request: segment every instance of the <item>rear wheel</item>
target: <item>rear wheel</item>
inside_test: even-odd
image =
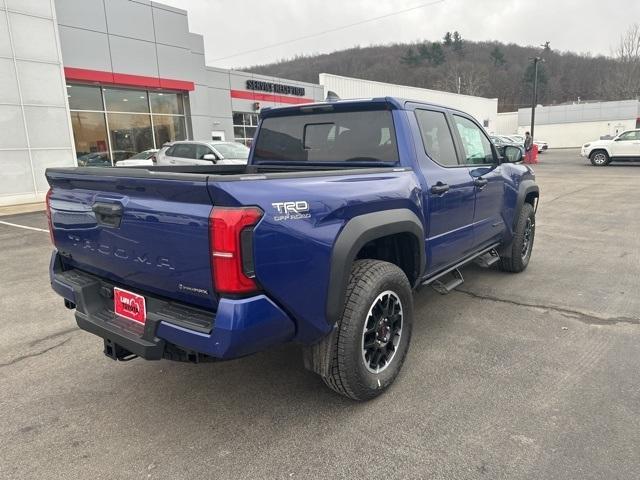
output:
[[[362,401],[376,397],[393,383],[403,364],[409,346],[412,328],[413,301],[410,285],[404,272],[394,264],[375,260],[359,260],[354,263],[347,289],[344,313],[338,324],[338,329],[327,376],[323,378],[326,384],[335,391],[352,399]]]
[[[500,268],[505,271],[516,273],[522,272],[528,265],[532,252],[535,234],[535,213],[532,205],[525,202],[521,209],[511,243],[504,247],[500,262]]]
[[[590,158],[592,165],[597,166],[606,166],[610,163],[610,159],[606,151],[598,150],[591,153]]]

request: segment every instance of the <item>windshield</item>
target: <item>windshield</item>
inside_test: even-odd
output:
[[[247,160],[249,152],[249,148],[242,144],[238,143],[215,143],[211,145],[226,159],[240,159]]]
[[[387,110],[375,110],[373,111],[334,112],[278,117],[269,117],[263,120],[255,145],[254,157],[256,161],[326,162],[381,162],[398,163],[398,157],[395,132],[391,112]]]

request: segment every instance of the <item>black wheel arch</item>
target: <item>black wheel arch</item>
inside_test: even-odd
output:
[[[536,211],[539,198],[539,187],[533,179],[528,179],[521,182],[518,191],[516,203],[516,207],[512,223],[512,231],[515,229],[522,207],[525,203],[530,203]]]
[[[329,282],[326,309],[327,322],[334,325],[341,315],[344,304],[347,286],[352,265],[361,249],[369,242],[396,234],[409,234],[414,240],[417,247],[417,252],[413,252],[416,258],[413,275],[408,276],[410,281],[416,282],[421,278],[426,266],[425,237],[423,224],[416,214],[408,209],[394,209],[360,215],[353,218],[345,224],[334,244],[331,256]]]

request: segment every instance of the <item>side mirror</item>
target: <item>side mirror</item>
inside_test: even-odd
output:
[[[523,157],[523,154],[521,149],[517,147],[508,145],[504,147],[504,151],[503,160],[509,163],[516,163],[522,161]]]
[[[210,153],[209,154],[205,154],[202,158],[204,160],[206,160],[211,161],[215,163],[216,159],[215,155]]]

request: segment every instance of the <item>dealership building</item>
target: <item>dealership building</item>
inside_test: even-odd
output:
[[[205,66],[203,36],[189,32],[186,11],[145,0],[0,0],[0,206],[42,200],[48,188],[44,173],[45,168],[77,165],[77,158],[90,154],[98,154],[110,161],[116,161],[147,149],[158,148],[167,141],[185,139],[219,139],[249,142],[255,131],[259,109],[266,106],[289,105],[323,100],[325,90],[319,85]]]
[[[497,120],[497,100],[427,90],[322,74],[318,84],[308,83],[206,66],[203,37],[189,31],[186,11],[148,0],[0,0],[0,206],[41,201],[48,188],[44,173],[47,167],[77,166],[85,158],[98,158],[110,164],[147,149],[160,148],[165,142],[182,139],[251,141],[256,128],[259,111],[261,107],[291,105],[324,100],[326,88],[345,98],[396,95],[458,107],[471,113],[490,131]]]

